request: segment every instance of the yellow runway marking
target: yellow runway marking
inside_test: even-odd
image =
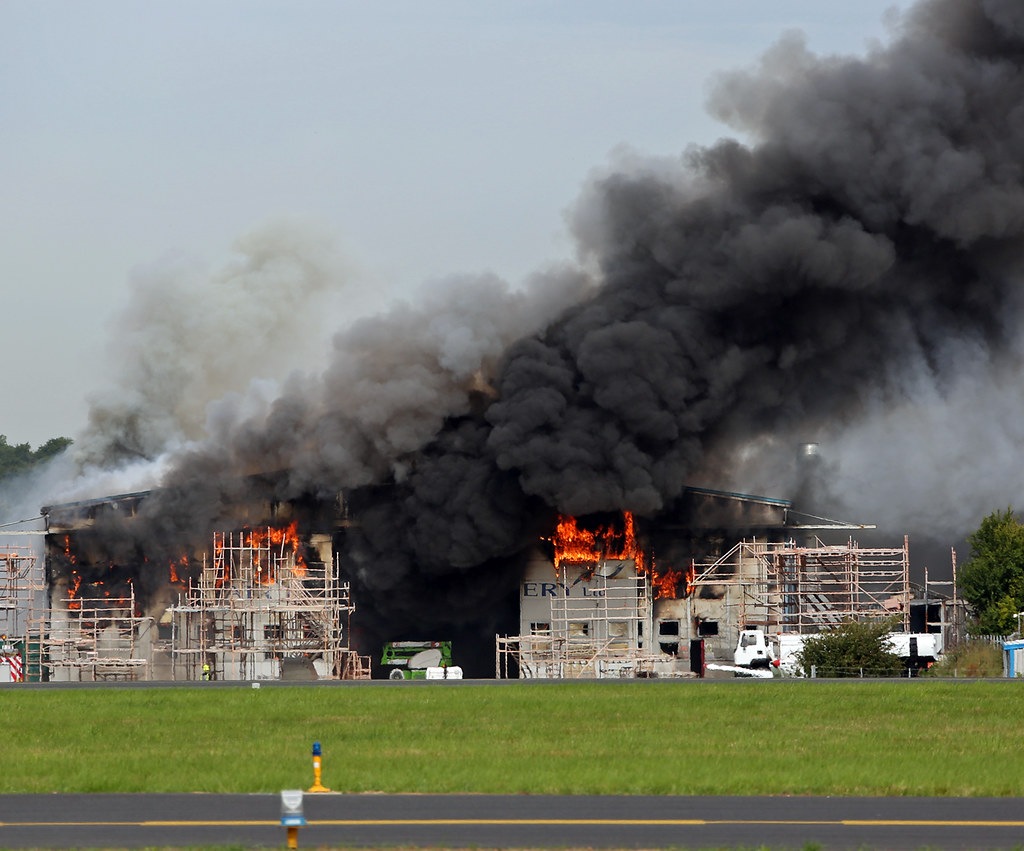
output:
[[[476,818],[462,819],[427,818],[423,819],[326,819],[308,820],[307,827],[328,826],[354,827],[373,826],[615,826],[633,827],[642,826],[692,826],[735,825],[810,826],[815,825],[865,827],[1024,827],[1023,820],[855,820],[851,819],[837,820],[650,819],[488,819]],[[0,822],[1,827],[282,827],[278,820],[147,820],[134,821]]]
[[[897,821],[881,820],[841,820],[838,824],[853,826],[903,826],[914,827],[923,826],[946,827],[1024,827],[1024,821],[982,821],[960,820],[901,820]]]

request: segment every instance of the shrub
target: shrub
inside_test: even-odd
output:
[[[812,665],[819,677],[876,677],[899,676],[902,671],[902,660],[891,650],[886,638],[895,623],[891,619],[880,621],[846,621],[806,640],[798,656],[799,663],[806,674],[810,676]]]
[[[981,641],[966,641],[950,649],[934,664],[927,671],[927,676],[946,677],[1002,677],[1002,651],[997,645]]]

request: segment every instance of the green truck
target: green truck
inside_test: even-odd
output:
[[[388,678],[393,680],[410,679],[428,679],[427,668],[441,669],[445,673],[453,666],[450,641],[393,641],[384,645],[381,663],[389,671]]]

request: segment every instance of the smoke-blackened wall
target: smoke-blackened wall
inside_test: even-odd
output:
[[[792,461],[795,444],[811,438],[821,441],[837,505],[899,524],[909,518],[899,493],[870,488],[870,481],[891,471],[864,449],[871,423],[890,423],[889,440],[934,469],[947,446],[973,438],[954,427],[926,452],[913,431],[916,405],[955,411],[966,380],[981,379],[980,402],[1002,392],[1021,360],[1020,285],[1024,262],[1024,9],[1014,0],[925,0],[898,22],[890,43],[859,57],[814,57],[796,35],[785,36],[752,70],[719,78],[709,108],[746,138],[688,151],[680,159],[609,168],[586,189],[572,218],[584,269],[541,274],[523,291],[487,277],[436,282],[421,303],[356,323],[335,337],[325,371],[292,374],[278,392],[228,396],[207,407],[204,435],[170,458],[161,496],[145,504],[161,537],[192,534],[219,522],[247,473],[283,470],[276,497],[328,497],[343,489],[370,489],[341,544],[364,606],[392,624],[452,623],[475,615],[508,584],[525,549],[551,514],[630,510],[650,520],[669,514],[686,483],[789,495],[799,485]],[[1000,469],[998,480],[1013,491],[975,488],[970,512],[980,516],[1022,492]],[[105,407],[97,425],[144,414]]]

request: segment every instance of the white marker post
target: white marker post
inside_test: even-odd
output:
[[[287,847],[295,850],[298,846],[298,827],[306,825],[303,810],[303,790],[281,790],[281,824],[287,828]]]

